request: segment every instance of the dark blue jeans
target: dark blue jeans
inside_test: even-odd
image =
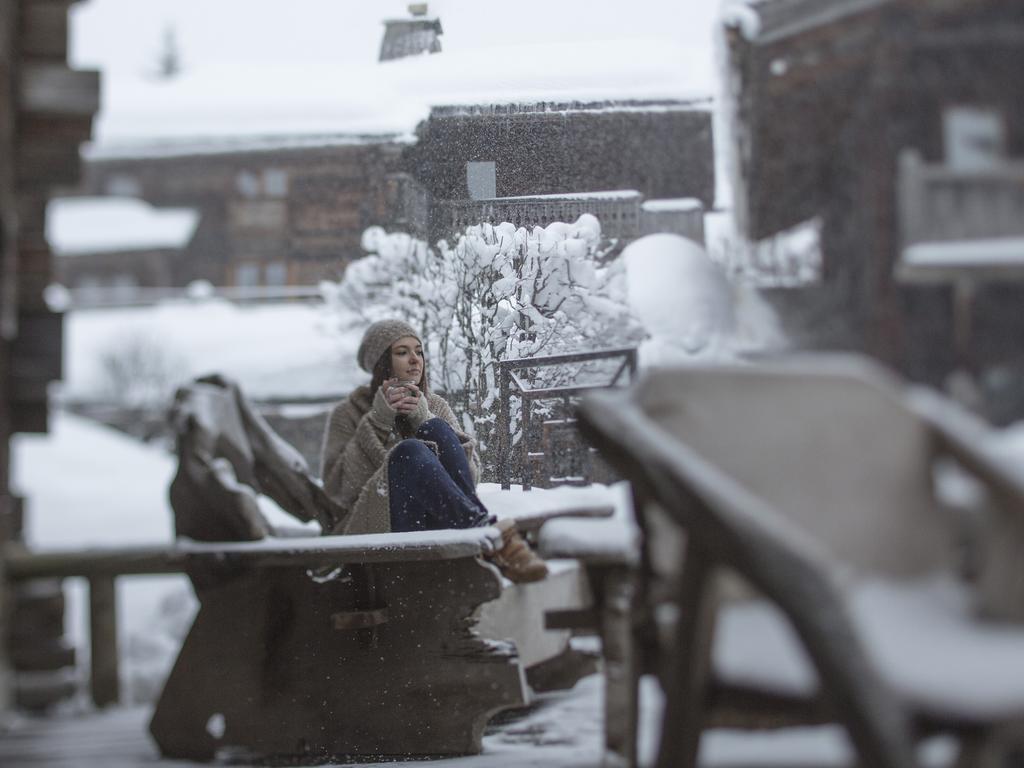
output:
[[[476,494],[470,468],[463,448],[451,427],[442,419],[435,417],[425,422],[416,432],[416,439],[405,439],[392,450],[388,466],[391,530],[395,532],[477,527],[490,524],[490,516]],[[436,453],[421,440],[428,440],[438,445]]]

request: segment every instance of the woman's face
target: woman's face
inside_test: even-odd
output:
[[[391,357],[392,375],[400,380],[411,381],[418,386],[422,383],[425,362],[421,343],[414,336],[407,336],[399,339],[391,345]]]

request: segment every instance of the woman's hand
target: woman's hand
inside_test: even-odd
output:
[[[416,410],[421,392],[416,385],[409,382],[402,383],[399,379],[393,378],[383,382],[382,387],[385,398],[389,405],[400,414],[407,415]]]

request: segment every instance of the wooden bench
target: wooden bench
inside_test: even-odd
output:
[[[632,716],[608,746],[625,764],[636,765],[637,681],[643,671],[655,672],[666,696],[657,766],[679,768],[696,765],[703,732],[710,727],[773,728],[812,723],[839,723],[845,728],[859,764],[885,768],[918,766],[917,740],[933,733],[955,734],[960,743],[959,767],[996,766],[1009,749],[1019,748],[1024,704],[1024,626],[1005,622],[1023,618],[1021,545],[1024,526],[1024,483],[992,460],[980,444],[985,430],[936,395],[908,394],[898,381],[864,360],[848,357],[770,365],[696,367],[652,373],[628,393],[597,393],[583,401],[581,429],[633,484],[642,555],[627,597],[622,674],[628,678],[608,687],[619,711]],[[959,514],[941,487],[951,472],[975,490],[969,516]]]
[[[5,552],[8,580],[80,576],[89,579],[93,657],[92,690],[97,704],[116,702],[118,684],[114,579],[131,574],[189,573],[199,585],[200,608],[154,711],[150,729],[164,756],[202,760],[220,757],[261,759],[316,760],[369,755],[442,755],[480,752],[483,727],[494,712],[530,702],[525,673],[567,652],[569,632],[543,631],[544,610],[578,606],[589,600],[583,575],[573,564],[554,564],[550,577],[539,584],[512,585],[485,558],[501,538],[495,527],[472,530],[211,543],[181,541],[172,546],[108,550],[32,552],[14,549]]]

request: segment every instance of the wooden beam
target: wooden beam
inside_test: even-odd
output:
[[[19,142],[16,163],[16,176],[19,186],[23,188],[37,186],[49,187],[57,185],[69,185],[78,181],[81,175],[78,141],[88,139],[88,133],[75,142],[65,139],[24,139]]]
[[[12,86],[16,73],[17,64],[15,49],[17,34],[17,8],[14,0],[1,0],[0,5],[0,339],[9,341],[15,337],[17,330],[17,286],[16,282],[17,258],[16,240],[17,232],[16,192],[14,178],[16,97]],[[4,485],[0,490],[0,496],[7,492]],[[5,439],[5,435],[0,434],[0,439]]]
[[[480,556],[491,550],[500,537],[495,528],[445,532],[444,538],[392,534],[386,542],[374,536],[331,536],[246,542],[203,543],[191,542],[167,546],[54,550],[33,552],[20,547],[8,547],[4,553],[7,565],[7,578],[16,581],[44,577],[99,576],[180,573],[195,564],[232,562],[253,567],[271,567],[335,565],[350,563],[430,561]]]
[[[119,684],[116,600],[115,580],[113,576],[97,576],[89,579],[90,610],[91,666],[90,686],[93,702],[98,707],[119,703]]]
[[[79,71],[69,69],[65,64],[51,63],[25,63],[18,72],[17,85],[19,111],[24,113],[89,116],[99,111],[99,73],[95,71]]]
[[[620,756],[629,768],[637,766],[639,667],[633,633],[635,584],[631,571],[627,567],[601,569],[602,598],[599,617],[605,680],[604,723],[606,760],[612,755]]]
[[[68,23],[68,8],[73,0],[34,0],[21,3],[20,42],[23,55],[37,57],[56,59],[63,62],[67,53]]]

